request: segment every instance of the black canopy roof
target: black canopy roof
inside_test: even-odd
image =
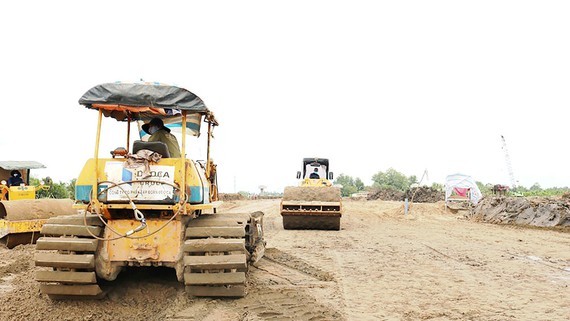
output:
[[[313,158],[304,158],[303,161],[303,166],[305,166],[307,164],[313,163],[315,162],[324,165],[328,168],[329,162],[329,160],[325,158],[320,158],[317,157]]]
[[[185,110],[191,113],[207,114],[211,114],[203,102],[198,96],[184,88],[156,83],[128,83],[117,82],[113,83],[107,83],[98,85],[88,90],[79,100],[79,104],[83,105],[88,108],[97,109],[94,105],[121,106],[135,107],[128,111],[134,119],[142,119],[149,118],[148,108],[161,108],[165,110],[166,114],[172,115],[172,110]],[[106,113],[106,116],[110,116],[120,120],[125,120],[127,112],[122,112],[124,119],[115,109],[112,114]],[[137,111],[137,107],[141,107],[141,112]]]
[[[327,176],[328,176],[329,168],[329,160],[326,158],[321,158],[316,157],[312,158],[303,158],[303,176],[305,176],[306,172],[306,168],[307,164],[310,164],[317,163],[326,167]]]
[[[166,108],[192,111],[202,113],[206,113],[208,110],[202,100],[196,95],[186,89],[174,86],[166,85],[155,83],[107,83],[98,85],[90,89],[79,99],[79,103],[87,107],[92,107],[93,104],[112,104],[132,106],[142,106]]]

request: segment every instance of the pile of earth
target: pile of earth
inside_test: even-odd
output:
[[[219,195],[219,199],[222,201],[243,200],[247,199],[246,198],[244,195],[237,193],[221,193]]]
[[[561,197],[486,197],[481,200],[474,209],[470,216],[473,220],[493,223],[537,226],[544,227],[570,227],[570,195],[565,195]]]
[[[282,197],[282,195],[254,195],[249,198],[251,199],[281,199]]]
[[[407,198],[411,201],[415,203],[434,203],[445,200],[445,196],[444,192],[434,188],[426,186],[418,186],[420,187],[413,188],[405,192],[405,198]]]
[[[439,201],[443,201],[445,198],[443,192],[434,188],[425,186],[421,186],[410,189],[405,192],[387,188],[382,188],[371,191],[368,195],[367,200],[401,201],[404,201],[407,197],[410,202],[419,203],[435,203]]]
[[[395,201],[403,201],[404,199],[404,193],[400,191],[388,188],[380,188],[378,189],[372,190],[368,195],[367,200],[374,200]]]

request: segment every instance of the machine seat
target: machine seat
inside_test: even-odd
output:
[[[165,143],[161,142],[145,142],[140,140],[136,140],[133,144],[133,154],[136,154],[139,150],[146,149],[161,154],[163,158],[170,158],[170,156],[167,145]]]

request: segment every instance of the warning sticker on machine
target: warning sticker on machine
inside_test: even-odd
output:
[[[105,171],[108,181],[113,183],[108,183],[107,198],[108,201],[116,201],[132,199],[133,200],[162,200],[173,199],[174,193],[174,166],[154,165],[149,165],[147,168],[143,163],[140,166],[125,168],[122,162],[107,162],[105,166]]]

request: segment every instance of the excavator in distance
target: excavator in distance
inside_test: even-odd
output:
[[[89,299],[105,297],[106,289],[99,280],[113,281],[127,267],[166,267],[175,269],[178,281],[184,282],[187,293],[193,296],[224,297],[243,297],[246,293],[245,285],[248,266],[263,257],[265,243],[263,236],[263,213],[220,213],[216,210],[220,204],[218,200],[216,166],[210,156],[210,144],[214,127],[218,125],[216,118],[199,97],[184,88],[156,83],[126,83],[116,82],[98,85],[88,90],[79,100],[80,105],[97,112],[97,129],[94,156],[87,160],[77,179],[75,190],[76,207],[82,214],[51,218],[42,226],[42,236],[37,240],[35,263],[37,267],[36,279],[40,285],[40,291],[52,299]],[[146,122],[158,117],[168,130],[178,131],[182,138],[179,157],[170,157],[168,146],[160,141],[131,140],[131,123]],[[125,123],[124,146],[111,151],[111,157],[100,157],[99,149],[103,118]],[[202,123],[207,125],[207,154],[204,162],[186,158],[186,136],[199,136]]]
[[[305,229],[328,230],[340,230],[340,222],[342,214],[341,194],[340,189],[332,184],[333,174],[329,169],[329,160],[325,158],[316,158],[304,158],[302,170],[297,172],[297,179],[302,179],[299,186],[289,186],[285,188],[282,200],[280,206],[280,211],[282,216],[284,229]]]

